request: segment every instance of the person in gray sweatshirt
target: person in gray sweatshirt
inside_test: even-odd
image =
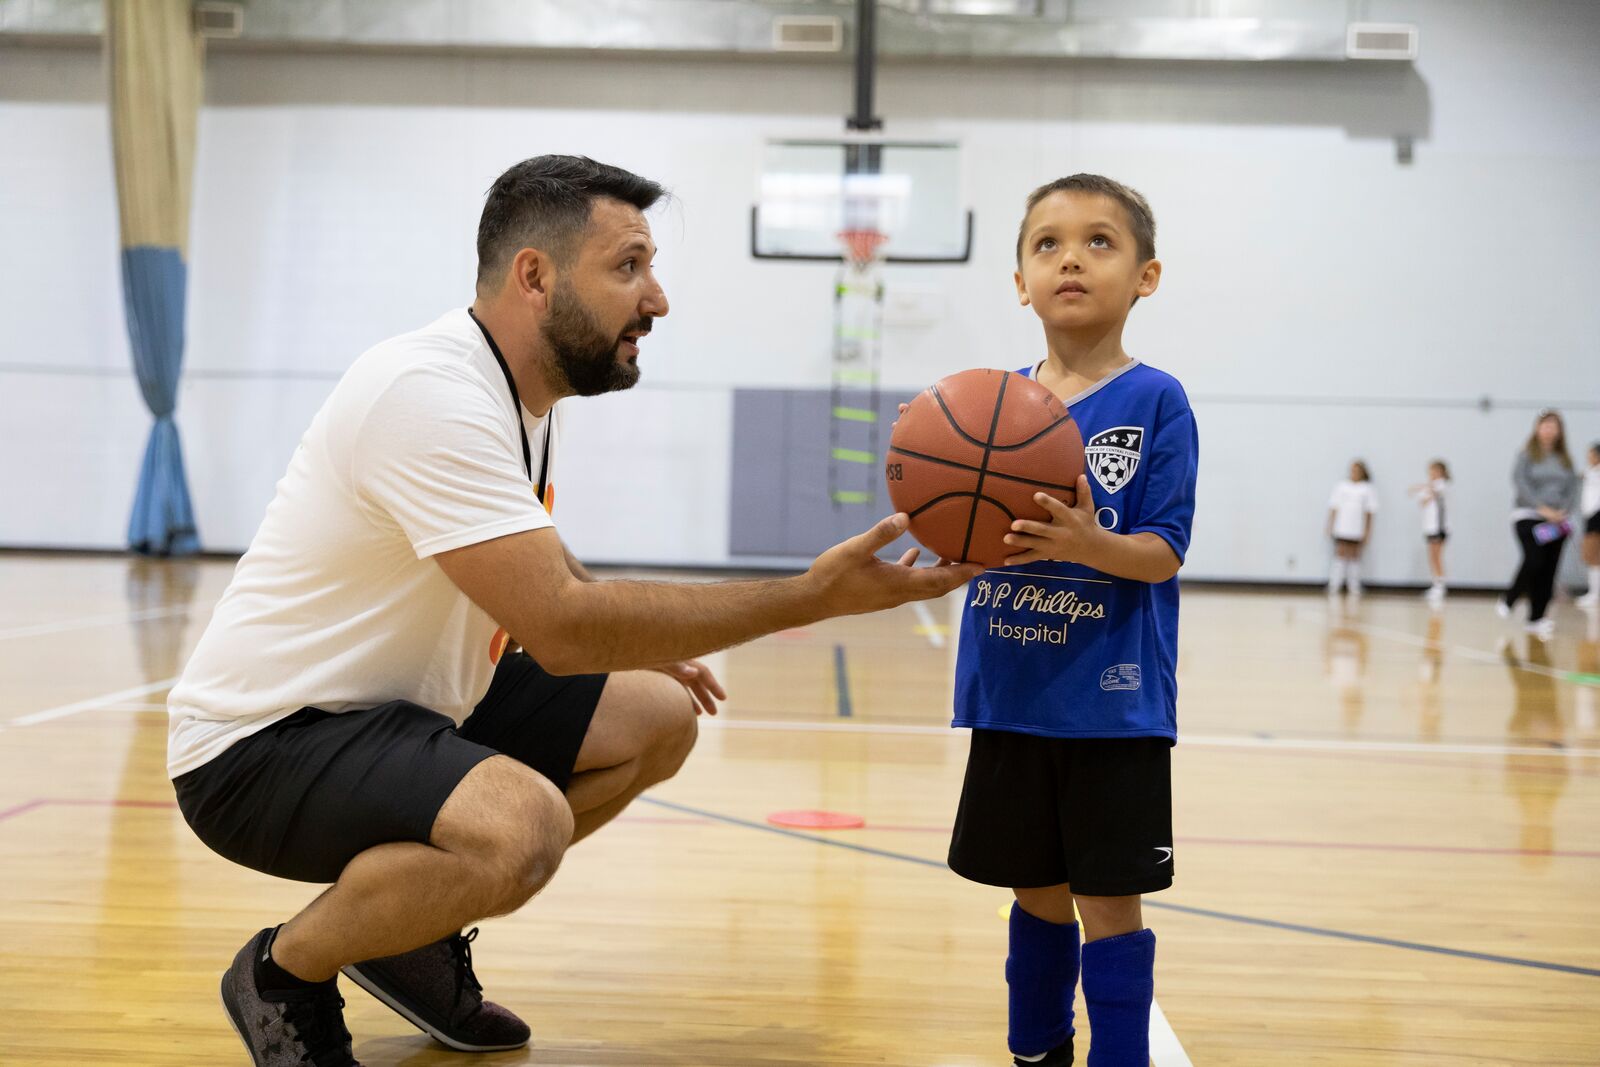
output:
[[[1508,616],[1518,600],[1526,595],[1530,606],[1527,629],[1540,638],[1549,638],[1553,632],[1553,620],[1546,618],[1562,549],[1570,529],[1569,514],[1574,505],[1580,481],[1567,450],[1563,420],[1557,411],[1546,410],[1539,412],[1532,434],[1517,456],[1513,470],[1515,501],[1512,517],[1515,533],[1522,551],[1522,561],[1512,583],[1497,607],[1501,616]]]

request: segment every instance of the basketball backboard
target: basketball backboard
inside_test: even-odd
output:
[[[765,147],[758,199],[751,213],[751,253],[755,258],[840,261],[845,253],[840,233],[876,229],[885,235],[880,257],[889,263],[960,263],[970,258],[973,216],[963,205],[959,146],[954,142],[888,140],[876,135],[825,139],[786,139],[769,141]]]

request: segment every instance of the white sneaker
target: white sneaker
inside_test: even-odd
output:
[[[1585,608],[1591,608],[1600,607],[1600,588],[1596,588],[1577,598],[1574,602],[1576,607]]]
[[[1495,603],[1495,610],[1497,615],[1502,619],[1506,619],[1510,617],[1512,613],[1512,608],[1501,598],[1497,597]]]
[[[1553,637],[1555,628],[1553,619],[1547,617],[1539,620],[1527,623],[1525,628],[1527,633],[1542,640],[1548,640]]]
[[[1446,597],[1446,588],[1441,585],[1433,585],[1424,593],[1424,598],[1429,605],[1435,607],[1443,606],[1442,605]]]

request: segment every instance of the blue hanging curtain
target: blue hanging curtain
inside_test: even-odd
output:
[[[143,459],[129,523],[128,542],[134,552],[158,556],[190,555],[200,547],[174,414],[183,358],[187,270],[184,258],[188,233],[188,211],[203,56],[201,40],[193,31],[190,0],[108,0],[106,41],[111,79],[112,122],[122,243],[122,270],[126,317],[136,374],[144,400],[155,418]]]
[[[173,418],[183,353],[186,267],[176,249],[145,246],[123,250],[122,263],[126,311],[136,373],[144,400],[156,419],[147,442],[128,529],[129,547],[142,554],[164,556],[194,554],[199,546],[177,426]]]

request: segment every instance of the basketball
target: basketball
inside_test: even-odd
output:
[[[1017,551],[1002,542],[1014,520],[1050,521],[1049,513],[1032,498],[1041,490],[1071,505],[1076,501],[1075,485],[1086,464],[1081,434],[1066,408],[1047,388],[1020,374],[991,369],[973,369],[945,377],[916,397],[894,427],[886,461],[887,490],[895,508],[910,515],[910,531],[919,542],[944,559],[997,566]]]

